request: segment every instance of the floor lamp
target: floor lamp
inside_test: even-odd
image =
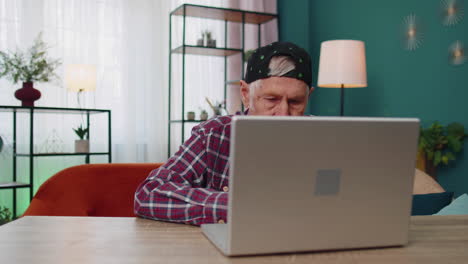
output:
[[[365,54],[365,47],[364,42],[356,40],[333,40],[322,42],[321,47],[319,65],[318,84],[317,86],[325,88],[341,88],[340,109],[341,116],[344,116],[344,88],[354,88],[367,87],[366,61]]]

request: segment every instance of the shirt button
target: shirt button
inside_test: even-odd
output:
[[[228,192],[229,190],[230,189],[226,186],[224,186],[223,189],[224,192]]]
[[[226,222],[222,219],[221,219],[219,220],[218,221],[219,224],[223,224]]]

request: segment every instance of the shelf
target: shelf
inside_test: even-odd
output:
[[[185,7],[185,15],[191,17],[205,18],[225,21],[236,22],[242,23],[242,14],[245,13],[245,23],[254,24],[261,24],[267,22],[276,18],[277,16],[276,14],[255,12],[253,11],[247,11],[235,9],[212,7],[196,5],[188,4],[184,4],[179,7],[170,14],[178,16],[183,16],[184,12],[184,5]]]
[[[230,80],[232,81],[227,81],[226,84],[231,85],[240,85],[240,80]]]
[[[93,114],[110,112],[110,110],[98,109],[73,108],[69,108],[49,107],[33,107],[11,106],[7,106],[1,105],[0,108],[0,112],[12,112],[14,111],[22,113],[28,113],[32,110],[34,110],[34,113],[45,113],[68,114],[81,114],[88,113]]]
[[[27,188],[31,186],[30,184],[18,182],[8,182],[6,183],[0,183],[0,189],[4,189],[19,188]]]
[[[243,61],[243,54],[247,39],[252,37],[252,41],[256,41],[261,44],[265,39],[264,28],[260,25],[278,26],[278,15],[270,13],[249,11],[237,9],[222,8],[189,4],[182,4],[176,8],[170,13],[169,24],[169,40],[170,54],[169,58],[168,101],[168,112],[167,155],[168,159],[173,153],[172,150],[177,150],[177,145],[182,144],[186,140],[186,136],[189,128],[205,121],[199,120],[186,120],[186,103],[184,99],[187,94],[186,79],[181,76],[179,71],[173,71],[174,65],[171,60],[181,60],[183,70],[188,66],[185,59],[190,58],[194,55],[198,57],[202,55],[209,56],[217,56],[224,59],[224,67],[220,70],[224,70],[224,79],[222,82],[224,92],[223,100],[227,102],[228,94],[234,88],[238,89],[240,84],[240,80],[228,80],[227,77],[231,67],[239,65],[241,76],[236,76],[236,78],[242,79],[245,72],[245,63],[237,65],[228,64],[226,60],[229,56],[237,56],[241,55],[240,59]],[[229,36],[228,27],[233,26],[239,27],[242,33],[242,37],[240,45],[231,45],[218,42],[219,47],[209,47],[197,45],[195,41],[186,41],[188,27],[195,19],[192,18],[197,18],[207,23],[224,24],[224,37]],[[182,103],[172,104],[173,96],[172,94],[174,73],[181,79],[181,93],[176,95],[182,96]],[[258,28],[256,36],[245,34],[245,24]],[[183,39],[183,41],[172,42],[173,36],[179,36],[178,40]],[[178,115],[173,112],[176,109],[181,109]],[[198,70],[191,65],[188,70]],[[173,131],[180,131],[180,133],[173,133]],[[185,55],[193,55],[186,58]]]
[[[109,155],[109,152],[90,152],[88,153],[35,153],[31,155],[32,154],[22,154],[20,153],[16,154],[16,156],[21,157],[28,157],[33,156],[37,157],[42,156],[75,156],[94,155]]]
[[[198,123],[206,121],[207,120],[170,120],[170,123]]]
[[[13,169],[11,177],[8,182],[0,183],[0,189],[13,189],[22,188],[27,190],[29,194],[29,200],[33,199],[35,190],[38,186],[34,186],[34,163],[36,158],[43,157],[63,157],[72,156],[79,157],[81,161],[89,165],[92,156],[99,155],[103,155],[111,164],[112,160],[111,110],[105,109],[74,108],[60,107],[25,107],[17,105],[0,105],[0,115],[12,115],[13,138],[15,139],[18,131],[18,112],[21,118],[28,117],[30,123],[28,137],[30,151],[34,145],[34,138],[36,126],[34,126],[35,120],[38,116],[52,114],[48,116],[54,119],[61,116],[66,118],[73,117],[82,117],[83,122],[83,115],[87,116],[88,127],[91,125],[90,116],[94,114],[101,114],[100,117],[106,117],[107,121],[107,137],[108,145],[106,149],[99,149],[108,152],[101,152],[77,153],[73,152],[47,153],[34,153],[34,151],[29,152],[25,147],[22,152],[18,153],[17,149],[14,144],[11,155],[13,160]],[[30,183],[16,182],[18,174],[17,169],[23,167],[16,162],[19,160],[23,161],[27,160],[30,164],[29,173],[27,173],[29,180],[23,180]],[[13,217],[17,217],[17,208],[16,191],[12,192],[13,200]],[[16,144],[20,142],[16,141]]]
[[[242,50],[240,49],[220,48],[216,48],[200,46],[185,45],[185,50],[185,54],[199,55],[216,56],[230,56],[235,54],[242,53]],[[184,46],[180,46],[172,50],[172,53],[177,53],[182,54],[183,52],[183,48]]]

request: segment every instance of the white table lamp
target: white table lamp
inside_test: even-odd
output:
[[[78,104],[81,109],[80,98],[80,94],[85,91],[94,91],[96,88],[97,77],[97,73],[96,66],[92,65],[84,64],[71,64],[66,66],[65,73],[65,84],[68,90],[78,92],[77,97]]]
[[[367,87],[366,61],[365,54],[365,47],[364,42],[356,40],[332,40],[322,42],[320,55],[318,81],[318,86],[325,88],[341,88],[341,107],[340,112],[342,117],[344,114],[344,88],[354,88]]]

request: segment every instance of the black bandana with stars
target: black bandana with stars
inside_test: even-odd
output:
[[[246,71],[245,80],[248,84],[254,81],[270,77],[269,71],[270,73],[269,64],[271,59],[275,56],[288,56],[295,62],[295,69],[281,76],[284,77],[291,77],[305,82],[310,87],[312,84],[311,60],[309,54],[302,48],[290,42],[275,42],[259,48],[249,57]]]

